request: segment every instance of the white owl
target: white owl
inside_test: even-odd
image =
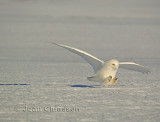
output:
[[[132,70],[144,73],[149,73],[150,71],[149,69],[141,65],[131,62],[119,62],[118,60],[114,59],[113,59],[106,61],[105,62],[95,57],[88,53],[83,51],[76,48],[70,47],[71,46],[62,45],[54,43],[52,43],[58,46],[62,47],[80,56],[84,59],[93,67],[95,74],[93,76],[89,77],[86,78],[90,81],[100,82],[101,84],[108,85],[113,85],[117,83],[117,79],[119,79],[115,77],[117,72],[118,68],[129,69],[127,70]]]

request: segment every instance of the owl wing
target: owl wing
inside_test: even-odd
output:
[[[151,72],[150,69],[147,68],[141,65],[137,64],[133,62],[120,62],[119,64],[119,68],[121,68],[131,70],[140,72],[145,73],[150,73]]]
[[[93,68],[95,73],[101,69],[103,65],[104,62],[101,60],[86,52],[76,48],[64,45],[53,43],[51,43],[61,47],[66,49],[72,52],[73,53],[74,53],[80,56],[90,64]]]

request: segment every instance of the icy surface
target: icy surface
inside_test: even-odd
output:
[[[40,121],[41,122],[47,121],[62,122],[66,121],[71,122],[81,121],[88,122],[104,122],[108,121],[127,122],[143,121],[156,122],[160,120],[160,47],[160,0],[121,0],[117,1],[113,0],[28,0],[1,0],[0,3],[0,121],[3,122],[7,121],[22,122]],[[121,61],[132,61],[146,66],[150,68],[153,73],[146,75],[135,72],[119,69],[117,76],[119,78],[118,83],[114,86],[110,86],[106,88],[97,83],[87,81],[86,77],[91,76],[93,72],[92,68],[82,59],[78,56],[71,53],[61,48],[51,44],[51,42],[55,42],[72,46],[86,51],[103,60],[115,58]],[[56,108],[56,111],[49,111],[49,107]],[[58,111],[58,108],[64,108],[63,111]],[[29,110],[25,111],[26,106]]]

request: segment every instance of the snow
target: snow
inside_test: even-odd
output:
[[[1,0],[0,3],[0,95],[0,121],[43,121],[66,121],[70,122],[83,121],[103,121],[131,122],[138,121],[159,121],[160,107],[160,59],[159,54],[160,50],[159,45],[160,33],[160,2],[157,0],[137,0],[133,1],[123,0],[119,1],[107,0],[67,0],[5,0]],[[152,72],[148,75],[144,75],[140,73],[119,69],[117,74],[118,82],[115,86],[103,87],[98,83],[87,81],[86,77],[90,76],[94,73],[91,67],[82,58],[50,43],[55,42],[62,44],[72,46],[85,51],[96,56],[102,60],[107,60],[115,58],[121,61],[130,61],[145,65],[150,68]],[[64,108],[64,111],[45,111],[46,107]],[[27,106],[29,111],[23,111]]]

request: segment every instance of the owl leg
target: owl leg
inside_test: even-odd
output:
[[[110,76],[105,79],[106,84],[107,84],[111,81],[112,77],[113,76]]]
[[[119,78],[114,77],[113,80],[113,84],[116,84],[118,79]]]

